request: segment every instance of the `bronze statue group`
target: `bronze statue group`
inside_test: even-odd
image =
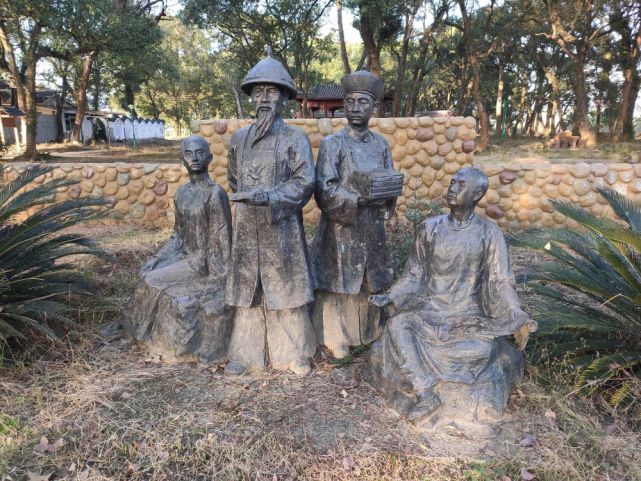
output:
[[[426,220],[417,229],[415,242],[402,276],[394,282],[388,262],[384,222],[394,214],[397,197],[402,193],[403,175],[394,170],[390,149],[385,139],[367,128],[383,92],[383,82],[369,71],[359,71],[342,78],[347,127],[323,139],[315,162],[307,134],[285,123],[280,112],[297,91],[287,70],[270,55],[251,68],[241,86],[256,109],[256,122],[233,133],[228,152],[228,179],[231,195],[209,177],[207,168],[213,157],[204,138],[192,135],[183,141],[180,154],[190,180],[175,192],[175,231],[166,245],[143,266],[127,321],[130,334],[164,360],[226,361],[225,374],[238,375],[269,367],[303,376],[311,371],[310,359],[321,345],[336,357],[348,356],[350,347],[373,343],[365,371],[366,379],[389,400],[392,406],[419,424],[467,416],[470,421],[494,420],[504,412],[510,387],[521,379],[524,356],[509,338],[515,334],[522,347],[536,324],[521,310],[503,234],[495,224],[474,214],[474,207],[489,187],[486,175],[477,169],[464,168],[453,176],[446,198],[451,213]],[[302,209],[313,195],[322,213],[318,231],[309,249],[305,238]],[[229,200],[236,206],[232,217]]]

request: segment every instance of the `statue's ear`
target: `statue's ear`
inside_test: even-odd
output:
[[[483,197],[485,193],[483,189],[479,187],[480,188],[477,188],[474,195],[474,199],[475,203],[479,201]]]

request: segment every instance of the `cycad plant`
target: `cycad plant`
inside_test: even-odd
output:
[[[52,167],[32,166],[23,171],[12,181],[0,188],[0,348],[5,348],[10,339],[32,342],[35,337],[43,335],[51,339],[57,339],[57,329],[61,323],[75,324],[69,316],[70,309],[69,300],[73,294],[92,295],[95,291],[74,262],[74,257],[81,254],[100,255],[106,254],[85,236],[77,233],[65,232],[67,228],[79,223],[105,217],[108,213],[107,200],[91,197],[55,202],[54,198],[57,189],[77,183],[76,179],[50,179],[38,184],[32,182],[51,171]]]
[[[553,230],[532,229],[512,238],[513,243],[546,252],[545,260],[534,265],[528,273],[529,281],[537,295],[533,313],[540,323],[540,334],[554,342],[546,344],[554,357],[566,357],[578,369],[577,390],[583,394],[602,393],[612,405],[639,405],[639,390],[641,374],[641,205],[610,189],[599,189],[599,193],[607,200],[619,220],[595,217],[580,207],[564,202],[555,202],[556,209],[580,225],[582,229],[574,230],[565,228]]]

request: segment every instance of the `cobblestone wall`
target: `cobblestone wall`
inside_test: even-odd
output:
[[[609,187],[641,203],[641,164],[621,163],[594,163],[558,164],[546,162],[517,164],[511,163],[486,163],[475,165],[488,175],[490,183],[489,191],[479,204],[479,211],[494,219],[503,227],[512,227],[545,226],[571,224],[562,214],[555,212],[551,200],[564,200],[578,204],[597,216],[613,214],[607,203],[597,192],[598,187]]]
[[[603,163],[554,164],[548,163],[484,163],[475,164],[487,173],[491,187],[479,206],[479,211],[506,227],[561,224],[566,222],[566,218],[555,212],[551,200],[562,199],[577,203],[598,215],[609,213],[609,208],[596,191],[596,187],[609,186],[641,202],[641,164]],[[452,174],[462,167],[473,165],[475,122],[472,117],[424,118],[371,119],[371,128],[385,137],[389,143],[396,168],[405,174],[404,195],[397,201],[401,220],[408,206],[415,198],[442,201]],[[80,163],[53,164],[54,168],[47,178],[74,177],[80,179],[79,184],[61,189],[58,199],[71,199],[86,195],[105,196],[113,199],[114,208],[126,218],[159,225],[173,224],[173,199],[176,189],[187,180],[187,172],[176,160],[176,164]],[[214,159],[210,167],[212,177],[226,188],[227,150],[231,134],[250,122],[237,120],[221,121],[192,121],[192,131],[204,136],[210,144]],[[319,146],[324,137],[345,126],[345,119],[324,119],[320,120],[289,120],[308,134],[316,155]],[[3,180],[11,180],[28,164],[8,163],[4,165]],[[313,223],[320,213],[313,200],[304,209],[306,220]]]
[[[370,128],[384,137],[389,143],[396,168],[405,174],[404,196],[398,199],[397,206],[400,212],[405,212],[408,202],[415,197],[425,199],[440,199],[450,180],[452,174],[462,167],[472,165],[476,134],[474,117],[421,117],[417,118],[375,118],[370,120]],[[209,142],[214,159],[211,170],[216,181],[226,187],[227,149],[233,132],[251,123],[251,120],[198,120],[191,123],[191,132],[204,136]],[[294,119],[286,122],[305,131],[309,137],[316,157],[320,145],[324,137],[342,129],[346,124],[346,119]],[[304,207],[305,219],[314,222],[320,213],[313,200]]]

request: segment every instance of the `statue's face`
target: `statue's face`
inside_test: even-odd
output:
[[[182,162],[190,173],[200,173],[207,172],[208,166],[212,159],[212,155],[207,142],[203,139],[190,137],[184,140],[182,144]]]
[[[483,195],[483,190],[481,186],[481,180],[475,173],[468,170],[458,171],[452,178],[447,193],[446,199],[449,207],[473,207]]]
[[[364,92],[353,92],[347,94],[344,100],[344,106],[345,114],[350,125],[357,126],[366,126],[373,113],[377,106],[377,103],[373,96]]]
[[[280,114],[287,100],[286,96],[278,86],[274,84],[257,84],[252,87],[251,98],[256,107],[257,114],[262,109],[269,109],[273,112],[275,116]]]

